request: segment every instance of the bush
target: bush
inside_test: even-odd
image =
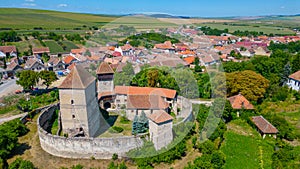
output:
[[[83,166],[79,164],[75,165],[77,166],[72,166],[72,168],[70,169],[83,169]]]
[[[114,126],[112,127],[108,130],[112,133],[119,133],[123,132],[124,129],[122,127]]]
[[[22,158],[18,158],[12,163],[10,164],[12,165],[9,165],[8,169],[35,169],[35,168],[32,162],[26,160],[20,159]]]
[[[117,160],[118,158],[118,154],[114,153],[112,156],[113,161],[114,160]]]

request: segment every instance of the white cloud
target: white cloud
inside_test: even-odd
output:
[[[34,3],[24,3],[21,5],[28,7],[33,7],[37,5]]]
[[[25,2],[35,2],[35,0],[25,0]]]
[[[283,9],[286,7],[284,6],[279,7],[282,9]]]
[[[65,4],[60,4],[56,7],[60,7],[58,8],[63,7],[67,7],[69,5]]]

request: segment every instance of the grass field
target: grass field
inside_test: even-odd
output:
[[[256,136],[256,137],[241,135],[236,133],[232,131],[228,131],[225,135],[225,141],[220,149],[226,154],[226,158],[225,169],[242,169],[264,168],[266,169],[271,168],[271,157],[273,153],[273,145],[269,144],[267,140],[263,140],[260,138]]]
[[[12,8],[0,8],[0,28],[28,29],[32,29],[35,27],[41,27],[45,29],[55,30],[57,28],[63,28],[72,29],[80,27],[82,28],[83,25],[90,26],[100,26],[113,20],[117,17],[86,14],[74,13],[61,12],[44,10],[22,9]]]
[[[44,41],[47,47],[49,47],[50,51],[50,53],[58,53],[65,52],[61,46],[54,41],[50,40],[46,40],[48,41]]]

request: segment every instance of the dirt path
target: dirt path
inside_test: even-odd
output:
[[[20,118],[28,114],[29,113],[24,113],[16,115],[13,116],[0,118],[0,124],[2,124],[2,123],[10,121],[15,119]]]

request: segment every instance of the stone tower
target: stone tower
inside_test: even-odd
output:
[[[114,76],[114,72],[113,70],[108,63],[104,62],[102,62],[98,68],[96,72],[97,73],[98,83],[98,93],[110,92],[113,93],[114,89],[114,81],[113,83]]]
[[[100,129],[100,118],[101,116],[97,100],[96,83],[96,79],[91,75],[82,67],[80,65],[76,65],[71,71],[59,87],[60,106],[62,127],[63,132],[69,134],[69,136],[72,136],[80,134],[89,137],[95,137]]]
[[[149,127],[150,139],[153,143],[156,150],[160,150],[160,149],[165,147],[170,143],[172,142],[173,138],[173,132],[172,128],[173,122],[173,117],[169,115],[169,114],[162,110],[160,111],[152,114],[148,117],[149,119]]]

